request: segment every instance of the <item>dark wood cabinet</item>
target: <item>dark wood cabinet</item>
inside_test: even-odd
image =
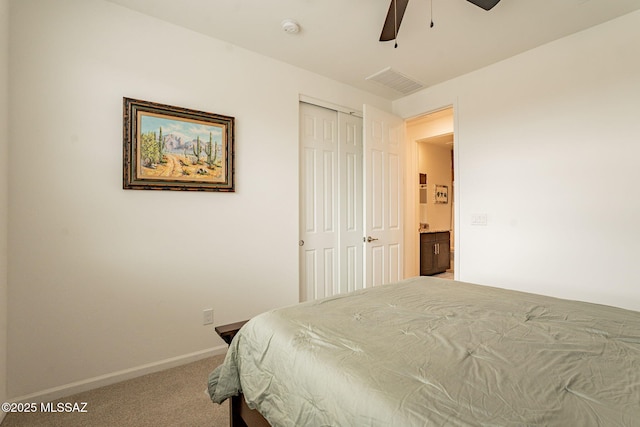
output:
[[[424,276],[442,273],[450,268],[450,231],[442,232],[429,232],[420,234],[420,275]]]

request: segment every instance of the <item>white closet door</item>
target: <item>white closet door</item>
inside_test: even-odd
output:
[[[300,103],[300,202],[300,300],[305,301],[363,288],[363,267],[362,150],[362,119],[348,114],[305,103]]]
[[[300,265],[301,282],[300,297],[301,301],[316,299],[332,295],[337,292],[339,277],[338,271],[339,259],[338,234],[339,234],[338,199],[338,139],[337,112],[305,103],[300,103],[301,180],[300,185],[301,192],[300,197],[301,202],[300,223],[301,254]]]
[[[365,286],[369,287],[400,280],[404,277],[403,268],[403,172],[403,151],[404,123],[401,118],[370,106],[364,105],[364,198],[365,222],[364,227],[367,241],[365,249]]]
[[[340,194],[340,278],[339,289],[340,293],[352,291],[363,287],[363,200],[363,171],[362,166],[363,156],[362,133],[362,118],[344,113],[338,113],[339,132]]]

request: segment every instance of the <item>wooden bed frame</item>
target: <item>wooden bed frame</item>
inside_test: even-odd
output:
[[[270,427],[268,421],[261,415],[259,411],[249,408],[242,394],[236,396],[232,396],[229,400],[230,426],[233,427]],[[216,333],[229,345],[238,331],[248,321],[242,321],[215,327]]]
[[[270,427],[269,422],[257,410],[249,408],[242,394],[236,396],[232,396],[230,400],[230,427]]]

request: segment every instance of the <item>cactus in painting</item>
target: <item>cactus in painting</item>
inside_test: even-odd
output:
[[[197,138],[196,144],[193,148],[193,152],[195,157],[196,157],[196,162],[195,160],[194,164],[198,164],[200,161],[200,156],[202,152],[202,147],[201,145],[199,135]]]
[[[207,163],[210,163],[211,161],[212,147],[212,136],[210,131],[209,140],[206,145],[204,150],[206,155],[207,155]]]
[[[164,158],[164,153],[165,143],[162,132],[162,127],[159,127],[159,135],[158,140],[159,162],[162,163],[166,163],[166,161]]]
[[[209,137],[209,140],[205,149],[205,153],[207,154],[207,163],[209,167],[213,169],[215,167],[215,163],[217,159],[217,145],[213,144],[211,131]]]

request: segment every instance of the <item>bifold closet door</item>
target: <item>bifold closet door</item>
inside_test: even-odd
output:
[[[362,288],[364,281],[364,234],[363,223],[364,219],[363,210],[363,137],[362,118],[344,113],[338,113],[339,133],[339,157],[340,171],[339,175],[340,187],[340,234],[339,238],[340,258],[340,279],[338,293],[348,292]]]
[[[304,301],[321,298],[360,288],[363,282],[362,201],[362,123],[360,118],[307,103],[300,103],[300,300]]]

